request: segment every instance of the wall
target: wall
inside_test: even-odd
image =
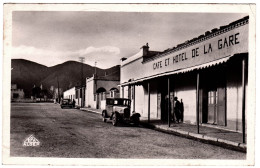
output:
[[[227,128],[238,131],[242,131],[242,64],[241,60],[234,60],[229,64],[227,74]],[[246,91],[247,89],[247,82],[246,84]],[[244,112],[247,113],[247,112],[248,111]]]
[[[93,77],[88,79],[87,78],[86,85],[86,101],[85,105],[86,104],[85,106],[87,107],[96,108],[96,101],[94,101],[94,87],[95,89],[94,84],[94,82]]]
[[[23,89],[12,89],[11,92],[11,99],[23,99],[24,97],[24,93]],[[16,97],[17,96],[19,97]]]
[[[71,98],[72,95],[73,99],[75,99],[75,87],[72,88],[63,92],[63,98],[68,98],[66,99]]]
[[[109,90],[113,88],[118,88],[119,89],[118,85],[120,84],[120,81],[114,81],[106,80],[102,80],[98,79],[97,82],[97,88],[95,89],[101,88],[101,87],[105,88],[107,92],[111,91]]]
[[[75,99],[75,105],[77,106],[81,106],[81,102],[82,104],[81,99],[82,98],[77,98],[79,99]]]
[[[106,100],[101,100],[100,110],[101,109],[103,109],[101,110],[106,109]]]
[[[96,108],[96,101],[94,101],[94,97],[97,89],[101,88],[102,86],[105,90],[106,88],[106,92],[109,93],[110,89],[115,88],[117,88],[119,90],[121,89],[117,86],[120,84],[120,81],[116,81],[100,79],[94,79],[94,77],[93,77],[86,80],[87,85],[86,88],[86,102],[85,106],[87,107]],[[104,108],[104,103],[103,105],[101,104],[102,105],[101,108]],[[101,102],[102,104],[102,101]]]
[[[135,86],[135,111],[141,114],[141,116],[144,116],[143,112],[144,114],[144,89],[142,85],[137,85],[139,86]]]
[[[195,124],[196,122],[196,74],[194,73],[186,73],[184,74],[176,75],[173,81],[172,80],[174,87],[174,96],[178,97],[178,99],[180,102],[182,98],[182,100],[184,105],[184,122],[188,123],[192,123]]]

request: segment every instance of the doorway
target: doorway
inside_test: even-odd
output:
[[[202,73],[202,88],[201,88],[204,93],[200,94],[203,98],[199,100],[202,100],[201,104],[202,110],[202,122],[204,123],[223,126],[226,126],[226,85],[225,68],[218,68],[214,67],[206,70]]]
[[[168,78],[161,78],[159,84],[158,83],[157,104],[157,110],[158,118],[159,118],[163,121],[168,121],[168,108],[170,108],[169,110],[171,114],[170,119],[171,121],[173,116],[173,111],[174,95],[172,82],[170,82],[170,96],[169,98],[168,91]],[[168,105],[168,101],[170,98],[170,105]]]

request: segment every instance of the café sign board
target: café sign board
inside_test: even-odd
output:
[[[206,63],[220,59],[228,56],[232,56],[235,54],[244,53],[248,52],[248,23],[238,27],[228,29],[213,36],[206,37],[206,38],[196,43],[187,46],[182,49],[175,51],[171,51],[168,53],[162,54],[155,58],[144,62],[140,59],[136,61],[121,67],[121,83],[125,82],[129,79],[133,79],[135,80],[143,78],[177,70],[188,68]]]

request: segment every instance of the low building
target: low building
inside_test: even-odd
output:
[[[84,85],[82,86],[76,86],[75,89],[75,105],[78,107],[85,107],[85,94],[86,86]]]
[[[219,28],[210,30],[204,34],[162,52],[150,52],[148,45],[142,47],[141,51],[135,55],[121,61],[121,77],[120,81],[121,91],[121,97],[132,99],[132,110],[140,113],[142,117],[147,117],[149,122],[150,119],[157,119],[170,122],[174,122],[174,97],[178,97],[179,101],[182,101],[184,105],[184,111],[183,120],[187,123],[213,125],[222,128],[244,132],[246,124],[247,98],[247,91],[248,83],[247,77],[248,55],[248,29],[249,17],[246,17]]]
[[[63,97],[64,99],[68,99],[73,100],[74,99],[75,101],[76,97],[75,92],[76,88],[74,87],[72,88],[71,88],[63,92]]]
[[[19,89],[17,88],[17,84],[11,84],[11,101],[16,101],[22,99],[24,99],[24,93],[23,89]]]
[[[110,75],[97,77],[96,75],[93,75],[93,77],[86,79],[86,102],[85,106],[88,107],[99,109],[104,109],[105,107],[105,99],[108,97],[120,97],[119,88],[120,80],[120,76],[118,75]]]

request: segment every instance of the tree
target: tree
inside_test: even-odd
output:
[[[34,87],[32,90],[33,97],[35,98],[39,98],[41,93],[41,88],[39,87]]]

